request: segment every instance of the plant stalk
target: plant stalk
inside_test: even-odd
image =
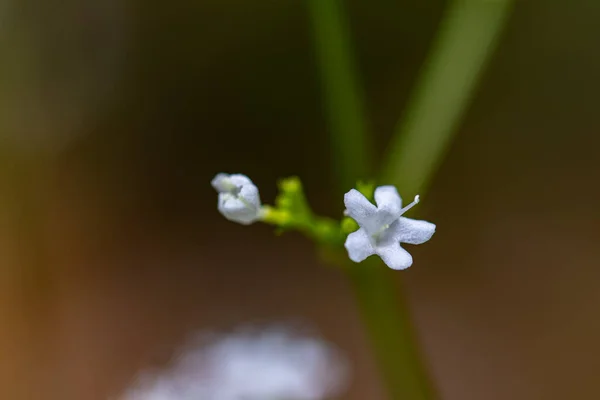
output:
[[[495,47],[508,15],[512,0],[453,0],[446,12],[433,47],[403,120],[398,126],[382,168],[381,182],[398,186],[406,194],[424,190],[441,162],[455,130],[468,105],[480,76]],[[308,0],[319,64],[329,116],[336,173],[342,188],[352,187],[357,179],[369,176],[370,146],[366,130],[364,109],[353,59],[346,17],[341,0]],[[434,387],[428,377],[418,350],[410,321],[410,313],[399,292],[392,272],[375,259],[371,258],[360,264],[348,262],[348,275],[385,381],[390,400],[429,400],[437,397]]]

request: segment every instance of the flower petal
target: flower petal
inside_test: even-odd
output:
[[[352,189],[344,195],[344,203],[346,207],[347,215],[354,219],[360,226],[369,230],[373,225],[371,220],[378,210],[372,203],[370,203],[366,197],[355,189]]]
[[[407,268],[411,266],[413,262],[412,256],[396,242],[394,242],[384,246],[378,246],[376,249],[377,254],[379,255],[387,266],[395,270],[402,270]]]
[[[239,188],[240,188],[247,185],[255,186],[253,182],[245,175],[241,174],[233,174],[229,176],[230,180]]]
[[[399,242],[411,244],[421,244],[429,240],[435,232],[436,225],[427,221],[411,219],[410,218],[400,217],[396,224],[394,224],[389,228],[394,230],[394,235]]]
[[[374,195],[378,210],[376,219],[373,222],[379,227],[389,225],[396,221],[401,214],[402,204],[401,198],[394,186],[381,186],[376,188]]]
[[[212,179],[211,184],[219,193],[229,191],[231,188],[231,182],[228,174],[223,173],[219,173]]]
[[[348,235],[345,244],[350,259],[355,262],[360,262],[367,258],[375,253],[367,234],[364,229],[360,229]]]
[[[256,209],[252,207],[248,207],[247,203],[241,199],[229,193],[219,193],[218,210],[226,219],[246,225],[250,224],[259,219],[260,209]]]
[[[386,186],[380,186],[375,189],[374,196],[376,204],[379,209],[386,209],[392,211],[400,212],[402,205],[402,200],[395,187],[390,185]]]
[[[258,188],[254,184],[250,183],[252,184],[247,184],[242,187],[238,195],[238,199],[239,198],[246,203],[247,207],[252,208],[256,211],[260,209],[261,205],[260,197]]]
[[[251,180],[246,176],[242,174],[233,174],[231,175],[223,173],[220,173],[215,176],[211,182],[211,184],[219,193],[230,192],[236,194],[244,186],[255,186]]]

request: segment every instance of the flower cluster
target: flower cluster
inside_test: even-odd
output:
[[[344,245],[351,260],[358,263],[375,254],[379,256],[389,268],[399,270],[406,269],[412,265],[412,257],[400,244],[421,244],[429,240],[435,232],[436,226],[429,222],[407,218],[402,215],[419,202],[419,195],[406,207],[402,208],[402,200],[394,186],[378,186],[374,192],[375,206],[362,193],[354,188],[344,195],[345,214],[358,224],[358,229],[346,236]],[[229,175],[220,173],[212,181],[213,187],[219,192],[218,209],[225,218],[246,225],[261,220],[266,222],[278,224],[281,228],[288,227],[290,221],[295,221],[296,225],[313,237],[320,238],[336,237],[329,220],[323,219],[321,223],[315,223],[301,192],[299,182],[295,182],[293,194],[302,207],[289,207],[294,201],[289,194],[285,195],[278,208],[261,205],[258,189],[247,176],[239,174]],[[348,225],[342,222],[338,230],[341,234]],[[302,210],[295,213],[294,209]]]

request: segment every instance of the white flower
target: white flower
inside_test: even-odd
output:
[[[124,400],[323,400],[339,395],[347,379],[347,366],[338,352],[325,343],[315,338],[297,337],[282,329],[270,329],[265,331],[242,332],[226,336],[208,345],[188,349],[167,374],[163,373],[159,378],[147,374],[135,388],[125,394]]]
[[[380,186],[375,191],[374,196],[377,207],[367,200],[365,196],[354,189],[345,194],[344,201],[346,208],[346,214],[352,218],[359,224],[360,228],[348,236],[345,243],[350,259],[355,262],[360,262],[374,254],[379,255],[390,268],[398,270],[405,269],[412,265],[412,256],[400,246],[400,243],[419,244],[426,242],[431,238],[435,231],[436,226],[432,223],[407,218],[400,216],[419,202],[419,196],[416,196],[414,201],[406,207],[402,209],[402,200],[394,186]]]
[[[240,174],[234,174],[230,175],[219,172],[211,182],[212,186],[219,192],[218,201],[218,210],[226,219],[246,225],[250,224],[261,218],[261,203],[258,189],[247,176]]]

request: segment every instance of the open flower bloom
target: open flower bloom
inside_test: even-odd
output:
[[[286,329],[271,328],[263,331],[243,331],[220,337],[207,343],[188,347],[174,365],[168,370],[157,375],[152,373],[141,376],[136,385],[125,393],[123,400],[326,400],[339,395],[346,385],[348,376],[348,367],[342,354],[335,348],[316,337],[302,337],[292,334]]]
[[[261,203],[258,189],[247,176],[240,174],[234,174],[230,175],[219,172],[211,182],[212,186],[219,192],[218,203],[218,210],[226,219],[246,225],[253,223],[261,217]]]
[[[402,200],[394,186],[380,186],[375,191],[374,195],[377,206],[373,205],[364,195],[354,189],[345,194],[344,200],[346,208],[346,214],[355,220],[361,228],[347,236],[345,244],[350,259],[355,262],[360,262],[374,254],[378,254],[389,268],[398,270],[405,269],[412,265],[412,256],[400,246],[400,243],[419,244],[426,242],[431,238],[435,231],[436,226],[432,223],[401,217],[404,213],[419,202],[419,196],[416,196],[414,201],[406,207],[402,209]]]

